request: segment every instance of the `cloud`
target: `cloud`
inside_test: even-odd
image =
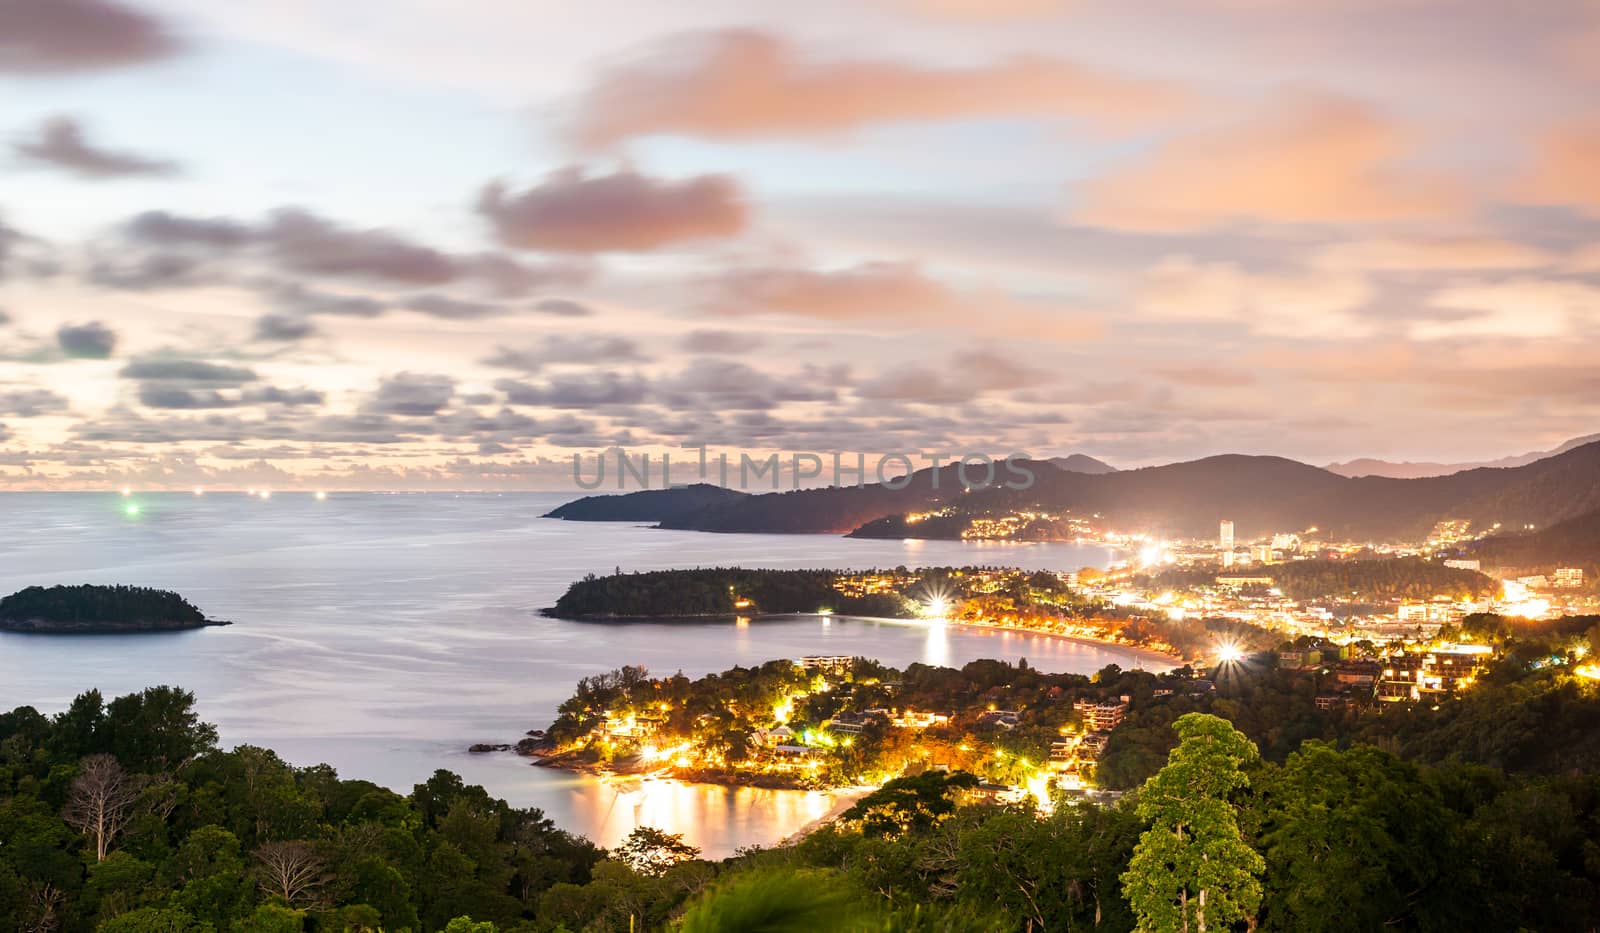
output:
[[[1335,224],[1399,221],[1446,216],[1464,207],[1464,198],[1455,187],[1429,174],[1405,170],[1397,165],[1416,145],[1412,133],[1359,102],[1333,96],[1300,94],[1279,98],[1272,106],[1244,124],[1172,139],[1139,164],[1080,184],[1071,217],[1074,222],[1108,227],[1161,232],[1199,230],[1241,221],[1293,224]]]
[[[1541,248],[1496,237],[1464,235],[1454,236],[1371,239],[1337,243],[1318,250],[1312,258],[1312,263],[1320,267],[1372,271],[1469,271],[1489,269],[1527,269],[1551,265],[1553,257]]]
[[[775,266],[729,270],[704,282],[710,293],[709,310],[723,314],[751,314],[777,312],[834,320],[904,316],[924,316],[960,309],[964,304],[948,287],[927,277],[914,262],[869,262],[842,269],[822,271],[795,267]]]
[[[45,389],[8,389],[0,388],[0,416],[30,418],[66,412],[69,407],[66,398],[52,391]]]
[[[813,60],[778,37],[754,30],[730,30],[679,37],[642,59],[605,73],[583,96],[575,134],[581,145],[600,149],[637,136],[666,133],[723,139],[836,134],[876,123],[955,120],[998,116],[1077,117],[1101,126],[1122,127],[1174,111],[1186,96],[1167,83],[1126,78],[1056,59],[1020,57],[981,67],[938,68],[874,60],[838,61]]]
[[[169,175],[179,171],[176,162],[97,147],[86,139],[81,125],[71,118],[59,116],[48,119],[40,126],[36,137],[19,141],[13,144],[14,153],[28,161],[57,168],[85,178],[102,179],[132,176]]]
[[[554,377],[545,385],[535,385],[504,378],[495,383],[495,388],[505,394],[508,404],[571,409],[589,409],[609,406],[637,404],[646,400],[650,392],[650,385],[638,375],[627,378],[608,372],[598,373],[564,374]]]
[[[560,317],[584,317],[591,316],[595,313],[590,307],[579,302],[567,299],[552,298],[539,301],[534,306],[535,311]]]
[[[56,334],[59,347],[68,357],[91,359],[106,359],[111,356],[118,341],[117,336],[110,328],[98,321],[80,325],[67,324],[60,327]]]
[[[1546,131],[1537,142],[1533,161],[1521,182],[1520,195],[1529,203],[1569,206],[1600,218],[1600,117],[1586,120],[1564,124]]]
[[[1491,283],[1464,284],[1440,290],[1429,302],[1433,307],[1464,312],[1448,320],[1414,322],[1409,334],[1416,340],[1438,340],[1488,338],[1562,338],[1577,332],[1592,332],[1600,323],[1600,288],[1580,282],[1526,278],[1519,278]]]
[[[242,246],[257,238],[257,233],[250,226],[222,217],[203,218],[187,217],[163,211],[147,211],[132,218],[126,225],[126,233],[135,240],[166,246],[179,245],[202,246],[221,250]]]
[[[311,288],[295,282],[273,282],[266,284],[264,291],[273,304],[289,313],[299,315],[324,315],[363,318],[373,318],[383,314],[390,308],[387,303],[366,295],[354,295]]]
[[[0,326],[6,326],[12,322],[12,316],[4,309],[0,307]]]
[[[519,193],[509,192],[502,181],[484,187],[477,208],[491,222],[501,243],[516,248],[563,252],[648,251],[682,241],[733,236],[746,229],[747,212],[739,186],[726,175],[704,175],[677,181],[651,178],[626,168],[609,175],[589,176],[580,168],[571,167],[551,173],[542,183]]]
[[[307,338],[317,332],[315,324],[306,317],[290,313],[271,312],[256,319],[255,339],[265,341],[292,342]]]
[[[765,340],[760,334],[717,330],[696,330],[685,335],[679,343],[680,348],[687,352],[697,354],[721,354],[736,355],[752,352],[764,345]]]
[[[1228,322],[1265,335],[1305,339],[1354,337],[1370,333],[1373,325],[1354,314],[1374,296],[1364,275],[1343,270],[1314,270],[1309,272],[1269,274],[1250,271],[1231,262],[1202,262],[1188,256],[1169,256],[1151,269],[1135,287],[1134,302],[1141,312],[1171,321],[1201,323]]]
[[[205,280],[205,263],[196,257],[174,253],[155,253],[119,263],[101,259],[91,263],[84,276],[91,283],[103,287],[134,291],[138,291],[195,285]]]
[[[440,284],[452,281],[460,275],[460,269],[453,259],[441,251],[415,243],[383,229],[347,229],[302,209],[286,208],[275,212],[268,227],[261,235],[288,268],[305,273],[338,276],[355,276],[409,284]]]
[[[765,410],[790,402],[830,402],[836,400],[839,388],[848,381],[848,369],[842,366],[826,367],[805,366],[799,373],[774,375],[741,363],[722,360],[694,360],[680,372],[657,383],[655,388],[659,402],[674,411],[703,411],[712,413]]]
[[[8,0],[0,5],[0,72],[39,74],[82,71],[131,65],[161,59],[175,54],[182,46],[159,20],[113,0]]]
[[[309,318],[291,313],[271,312],[256,319],[255,339],[262,341],[291,342],[302,340],[317,333],[317,327]]]
[[[854,392],[863,399],[900,401],[934,404],[955,404],[971,401],[988,392],[1028,388],[1052,381],[1053,374],[1024,365],[1014,357],[989,351],[973,351],[954,354],[945,366],[908,365],[891,369],[861,384]]]
[[[449,375],[403,372],[381,381],[377,390],[366,406],[366,413],[393,415],[405,417],[423,417],[435,415],[448,406],[455,397],[456,381]]]
[[[1063,12],[1074,5],[1074,0],[892,0],[894,5],[933,13],[943,16],[970,18],[999,18],[1044,16]]]
[[[549,336],[539,345],[520,348],[498,346],[493,354],[481,362],[487,366],[533,373],[550,364],[591,364],[642,361],[646,359],[635,342],[627,338],[600,334],[586,334],[569,336]]]
[[[210,363],[202,360],[186,359],[150,358],[131,361],[118,374],[125,379],[170,381],[220,386],[235,386],[258,380],[258,375],[248,368]]]
[[[404,299],[398,304],[405,309],[431,317],[447,320],[475,320],[507,313],[510,309],[498,304],[453,298],[448,296],[433,294],[423,294]]]
[[[1241,369],[1204,366],[1167,366],[1153,368],[1152,372],[1180,385],[1204,388],[1239,388],[1253,385],[1257,381],[1250,372]]]
[[[593,269],[586,263],[568,261],[531,264],[500,253],[451,253],[422,244],[402,234],[387,229],[346,226],[300,207],[284,207],[272,212],[264,222],[253,224],[222,217],[189,217],[155,210],[136,215],[123,226],[124,234],[135,243],[169,250],[190,250],[219,255],[251,250],[288,273],[350,279],[410,287],[473,282],[502,298],[520,297],[540,287],[574,285],[588,280]]]

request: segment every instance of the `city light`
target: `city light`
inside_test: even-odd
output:
[[[315,494],[315,499],[318,501],[326,501],[329,495],[324,491],[317,491]]]
[[[1220,663],[1236,663],[1242,661],[1245,655],[1243,651],[1236,642],[1228,641],[1222,641],[1217,644],[1217,656]]]

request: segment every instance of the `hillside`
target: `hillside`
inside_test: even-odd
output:
[[[1103,474],[1113,472],[1117,469],[1097,459],[1083,454],[1075,453],[1068,456],[1051,458],[1048,462],[1064,471],[1088,474]]]
[[[1581,567],[1592,570],[1600,565],[1600,511],[1594,511],[1531,533],[1496,535],[1478,543],[1472,550],[1472,554],[1491,566],[1545,569],[1561,566]]]
[[[578,521],[602,521],[655,522],[713,507],[743,497],[743,493],[709,484],[700,483],[687,486],[658,490],[644,490],[624,494],[587,496],[564,504],[542,517]]]
[[[1597,441],[1518,468],[1476,468],[1446,476],[1415,479],[1351,478],[1280,457],[1224,455],[1188,462],[1099,474],[1063,471],[1038,460],[1029,464],[1037,480],[1030,489],[990,488],[963,493],[954,468],[919,471],[904,490],[874,485],[739,496],[661,519],[664,527],[705,531],[847,533],[890,516],[939,509],[959,500],[962,509],[973,512],[1031,508],[1082,516],[1099,515],[1108,527],[1181,538],[1213,538],[1220,518],[1233,520],[1239,540],[1316,527],[1336,537],[1363,540],[1416,539],[1445,518],[1468,520],[1476,528],[1550,525],[1600,509],[1600,445]]]

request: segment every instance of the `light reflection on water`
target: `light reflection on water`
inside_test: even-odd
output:
[[[327,761],[345,774],[405,789],[445,766],[521,806],[540,806],[565,828],[613,841],[640,819],[686,835],[713,855],[787,836],[826,810],[826,795],[669,785],[618,793],[588,778],[531,767],[515,755],[466,755],[469,742],[512,742],[527,729],[545,727],[578,678],[629,663],[660,673],[697,674],[804,654],[861,654],[898,667],[914,661],[958,665],[979,657],[1024,658],[1041,670],[1091,672],[1109,663],[1138,664],[1133,652],[1041,636],[960,627],[804,617],[659,625],[573,623],[539,617],[571,581],[587,573],[697,566],[855,567],[997,564],[1060,570],[1107,563],[1107,551],[1069,544],[992,546],[957,542],[864,541],[827,536],[714,535],[538,519],[565,495],[331,495],[327,501],[281,491],[268,501],[227,494],[135,495],[142,508],[136,518],[123,514],[121,496],[110,494],[0,494],[0,596],[34,583],[125,583],[172,588],[234,626],[173,635],[59,638],[0,634],[0,710],[27,703],[50,713],[90,686],[114,695],[165,682],[197,691],[203,716],[218,724],[224,743],[266,744],[299,765]]]

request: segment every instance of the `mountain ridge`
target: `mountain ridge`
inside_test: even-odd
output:
[[[1419,540],[1440,520],[1466,520],[1475,529],[1550,525],[1600,508],[1600,441],[1518,467],[1480,467],[1445,476],[1407,479],[1371,476],[1352,478],[1284,457],[1226,454],[1169,464],[1095,474],[1062,470],[1049,461],[1018,461],[1018,466],[1035,477],[1030,488],[991,487],[964,492],[955,466],[916,471],[899,490],[880,485],[829,487],[759,494],[731,494],[702,507],[669,509],[670,513],[633,519],[656,520],[665,528],[721,532],[849,534],[886,518],[955,508],[971,514],[1007,514],[1025,509],[1095,516],[1113,530],[1195,539],[1215,538],[1219,520],[1233,520],[1239,541],[1314,528],[1347,540]],[[878,537],[897,537],[891,522]]]
[[[1600,440],[1600,434],[1592,434],[1572,439],[1550,450],[1503,457],[1492,461],[1453,463],[1425,461],[1391,461],[1378,458],[1360,458],[1326,465],[1324,469],[1349,477],[1378,476],[1390,478],[1424,478],[1447,475],[1477,468],[1506,468],[1526,465]]]

